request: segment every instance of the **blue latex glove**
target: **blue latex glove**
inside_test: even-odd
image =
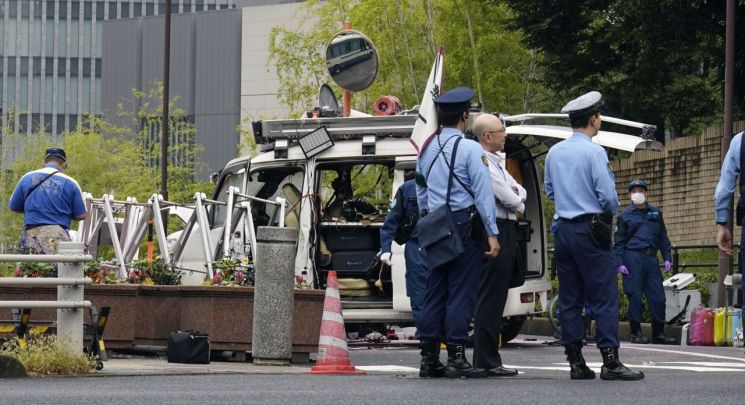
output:
[[[617,268],[617,272],[623,275],[624,276],[629,276],[629,272],[628,268],[624,265],[622,265]]]
[[[671,261],[666,260],[664,263],[665,268],[664,271],[665,273],[669,273],[671,270],[672,265]]]

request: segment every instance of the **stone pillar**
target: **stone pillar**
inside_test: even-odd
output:
[[[68,346],[71,352],[76,353],[82,353],[83,345],[84,308],[77,308],[75,309],[57,309],[57,337]],[[57,287],[58,301],[75,301],[80,302],[84,300],[84,285],[73,286],[69,285],[61,285]],[[85,262],[76,262],[74,263],[58,263],[58,278],[71,278],[82,279],[84,275]],[[59,242],[57,253],[61,255],[84,255],[84,244],[80,242]]]
[[[294,301],[294,265],[297,246],[297,230],[292,228],[266,227],[259,227],[257,232],[256,277],[254,300],[252,354],[255,364],[272,365],[289,365],[292,357],[293,315]]]

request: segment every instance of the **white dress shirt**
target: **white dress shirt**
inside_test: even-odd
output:
[[[525,208],[525,204],[527,193],[525,189],[519,184],[514,179],[507,171],[504,167],[504,162],[505,158],[500,154],[491,153],[484,150],[488,163],[492,188],[497,203],[496,218],[516,220],[516,212],[523,213]]]

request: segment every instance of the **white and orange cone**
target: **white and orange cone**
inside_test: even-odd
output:
[[[316,365],[312,367],[311,374],[367,374],[363,371],[358,370],[350,363],[343,317],[341,310],[341,303],[337,280],[336,271],[329,271],[327,281],[323,315],[320,332],[318,355]]]

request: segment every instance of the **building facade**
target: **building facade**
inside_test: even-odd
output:
[[[165,0],[0,0],[0,108],[3,127],[17,134],[26,134],[43,128],[47,133],[58,134],[75,128],[85,114],[99,114],[101,105],[102,35],[104,21],[162,15],[165,11]],[[247,0],[172,0],[172,14],[192,14],[204,11],[227,9],[251,3]]]

